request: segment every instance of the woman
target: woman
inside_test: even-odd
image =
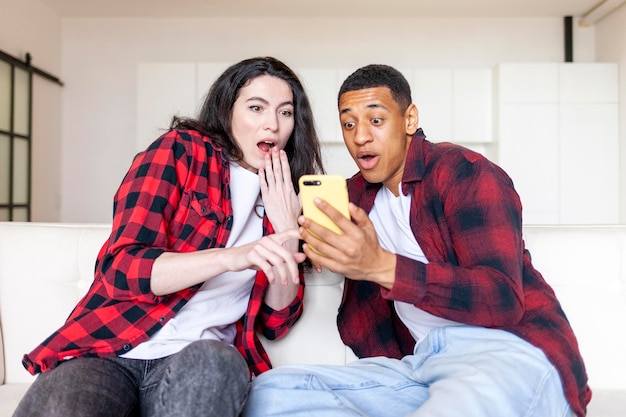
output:
[[[298,249],[297,217],[300,212],[296,180],[301,174],[323,171],[310,105],[299,79],[285,64],[273,58],[252,58],[231,66],[212,85],[197,119],[174,118],[171,129],[136,157],[115,196],[112,233],[97,257],[94,283],[63,326],[23,359],[30,373],[40,373],[13,416],[238,416],[246,396],[251,373],[261,373],[271,365],[254,331],[259,328],[269,339],[283,336],[302,312],[303,283],[299,264],[306,258]]]

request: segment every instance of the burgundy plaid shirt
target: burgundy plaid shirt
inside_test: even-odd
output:
[[[466,324],[508,330],[543,350],[560,374],[568,402],[577,416],[584,416],[591,396],[584,364],[580,354],[575,336],[553,291],[533,265],[522,239],[522,210],[519,198],[508,175],[479,154],[449,143],[433,144],[426,140],[420,128],[413,138],[405,165],[402,183],[402,193],[412,195],[410,222],[415,237],[428,260],[427,264],[397,255],[396,280],[392,290],[387,290],[371,282],[347,280],[338,319],[341,337],[359,357],[384,356],[398,358],[412,353],[415,342],[395,313],[392,300],[407,302],[437,316]],[[358,174],[349,180],[350,199],[369,213],[381,184],[369,184]]]
[[[213,146],[210,139],[194,131],[168,131],[135,159],[115,196],[112,233],[98,254],[93,285],[71,313],[65,324],[22,360],[29,373],[46,372],[65,360],[77,357],[108,357],[123,354],[149,338],[167,323],[197,291],[200,284],[162,297],[150,292],[150,280],[153,261],[164,252],[186,252],[225,246],[232,228],[233,216],[229,187],[229,164],[221,151]],[[251,372],[259,374],[272,366],[255,332],[260,331],[270,339],[282,337],[302,313],[303,283],[293,304],[280,311],[275,311],[263,303],[268,278],[260,271],[256,278],[246,314],[237,324],[236,346],[248,362]],[[271,224],[263,217],[263,234],[272,233]]]

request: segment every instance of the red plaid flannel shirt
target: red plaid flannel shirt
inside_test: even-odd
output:
[[[108,357],[123,354],[149,338],[168,322],[194,294],[200,284],[162,297],[150,292],[150,277],[154,260],[165,251],[186,252],[226,246],[232,225],[232,208],[229,189],[229,164],[221,151],[213,146],[210,139],[194,131],[174,130],[164,134],[134,160],[115,196],[112,233],[98,254],[94,280],[88,292],[76,306],[63,326],[22,359],[24,366],[32,374],[49,371],[64,360],[79,357]],[[263,303],[268,278],[260,271],[256,277],[246,314],[237,324],[236,347],[246,359],[252,373],[258,374],[270,368],[271,364],[257,336],[256,330],[271,339],[282,337],[302,314],[303,279],[297,296],[291,305],[280,311],[275,311]],[[263,222],[264,234],[272,233],[271,225],[265,216]]]
[[[584,365],[575,336],[553,291],[533,265],[522,239],[522,210],[519,198],[508,175],[479,154],[449,143],[435,144],[428,142],[420,129],[413,138],[406,161],[402,182],[403,193],[412,195],[410,222],[414,235],[430,263],[423,263],[397,255],[396,282],[390,291],[370,282],[347,280],[338,320],[341,337],[359,357],[384,356],[399,358],[412,352],[415,342],[395,313],[391,300],[410,303],[434,315],[466,324],[508,330],[541,349],[560,373],[566,397],[577,416],[584,416],[591,397]],[[358,173],[348,183],[350,199],[369,213],[381,184],[369,184]]]

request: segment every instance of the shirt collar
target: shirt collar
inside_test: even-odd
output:
[[[418,181],[422,179],[425,171],[425,159],[424,155],[423,144],[426,139],[422,129],[420,127],[412,138],[407,155],[403,175],[402,182],[404,183]]]
[[[412,182],[420,181],[423,177],[425,170],[425,162],[424,149],[423,145],[426,139],[423,129],[419,128],[413,136],[410,144],[405,163],[402,181],[402,191],[405,196],[408,192],[406,185]],[[362,208],[369,212],[374,203],[375,197],[383,183],[368,183],[361,175],[357,175],[359,181],[363,182],[365,189],[363,195],[358,197]]]

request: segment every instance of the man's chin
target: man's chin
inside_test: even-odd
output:
[[[371,172],[366,170],[360,169],[361,174],[365,180],[369,183],[379,183],[383,181]]]

